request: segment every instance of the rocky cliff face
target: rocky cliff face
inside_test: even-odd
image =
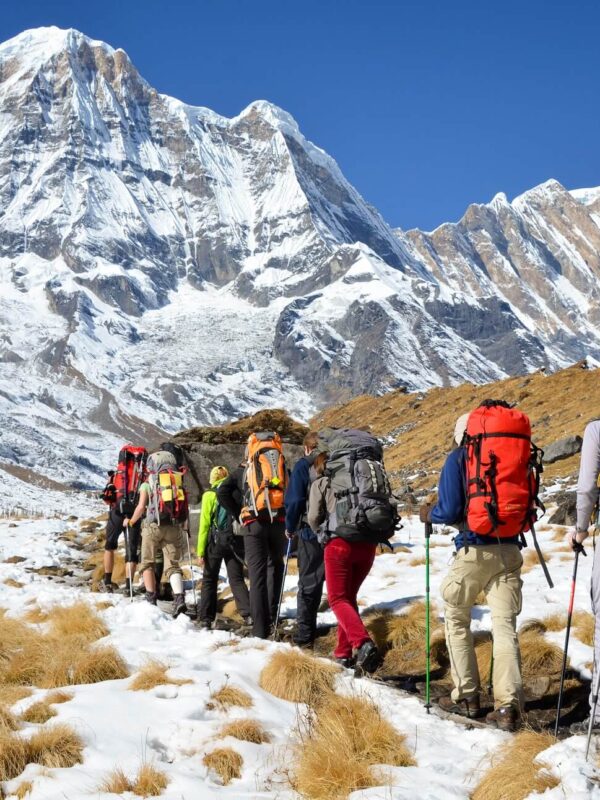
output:
[[[303,419],[324,403],[393,387],[416,389],[468,380],[480,382],[541,367],[555,368],[586,354],[600,356],[598,284],[600,232],[599,193],[570,193],[552,181],[509,203],[500,195],[489,205],[471,207],[461,222],[429,233],[393,231],[346,180],[332,158],[304,138],[290,115],[266,102],[255,102],[232,120],[161,95],[143,80],[124,52],[71,31],[50,28],[29,31],[0,46],[0,409],[8,423],[0,441],[0,462],[15,463],[68,482],[93,483],[123,438],[149,438],[190,425],[219,422],[263,407],[282,406]]]

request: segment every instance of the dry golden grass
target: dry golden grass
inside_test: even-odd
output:
[[[84,569],[93,571],[91,576],[92,590],[97,590],[98,586],[103,579],[104,572],[103,559],[103,554],[100,550],[100,552],[91,556],[84,564]],[[112,581],[117,584],[124,583],[127,576],[126,573],[125,562],[123,556],[119,551],[115,551],[115,560],[112,575]]]
[[[21,774],[30,760],[26,740],[18,735],[8,730],[0,729],[0,781],[12,780]]]
[[[107,626],[90,605],[81,601],[67,607],[55,606],[48,614],[51,634],[60,637],[67,637],[78,636],[89,642],[95,641],[108,635],[109,631]]]
[[[210,693],[209,699],[206,705],[208,710],[217,709],[225,711],[232,707],[250,708],[253,704],[251,696],[244,690],[226,683],[219,689]]]
[[[528,573],[534,568],[539,565],[539,559],[536,550],[533,548],[528,548],[523,558],[523,565],[521,571],[523,573]],[[548,554],[542,552],[545,561],[548,562],[549,558]]]
[[[270,742],[270,737],[260,722],[256,720],[245,719],[231,721],[223,726],[218,734],[218,738],[225,738],[229,736],[244,741],[260,744]]]
[[[142,797],[152,797],[159,796],[168,784],[168,778],[166,774],[150,763],[144,762],[141,766],[131,786],[130,790],[136,795]]]
[[[485,594],[485,592],[481,591],[476,597],[474,605],[478,606],[482,606],[487,605],[487,598]]]
[[[17,787],[14,793],[18,800],[22,800],[32,791],[33,787],[33,782],[29,781],[22,781]]]
[[[425,565],[426,563],[426,557],[424,556],[419,556],[421,557],[416,557],[412,558],[409,562],[409,565],[414,567],[419,566]]]
[[[47,701],[41,700],[30,705],[21,715],[21,719],[25,722],[43,724],[56,715],[57,713]]]
[[[0,705],[11,706],[20,700],[32,695],[32,691],[30,688],[22,686],[7,684],[0,684]]]
[[[532,731],[522,731],[500,749],[490,768],[481,779],[471,795],[471,800],[523,800],[533,793],[544,793],[546,789],[550,789],[560,785],[560,780],[549,772],[547,766],[535,760],[539,753],[551,746],[556,741],[550,733],[536,733]]]
[[[519,634],[519,644],[521,653],[522,673],[524,679],[536,678],[542,675],[552,675],[561,671],[563,656],[562,648],[546,640],[542,634],[531,631]]]
[[[374,765],[410,766],[415,764],[414,758],[407,748],[404,736],[382,717],[378,708],[369,699],[358,697],[343,697],[331,694],[318,710],[316,720],[308,722],[308,729],[301,734],[292,781],[293,788],[303,796],[312,800],[341,800],[353,791],[379,785],[380,781],[372,769]]]
[[[134,691],[146,691],[161,685],[174,685],[179,686],[193,683],[192,679],[174,678],[167,675],[169,668],[167,664],[157,660],[149,659],[140,669],[135,675],[130,683],[128,688]]]
[[[17,730],[19,726],[18,721],[14,714],[10,710],[4,706],[0,705],[0,732],[5,731],[12,731]]]
[[[230,784],[233,779],[240,778],[243,765],[243,759],[241,755],[231,748],[217,748],[204,756],[203,763],[208,769],[217,773],[220,777],[224,786]]]
[[[573,613],[573,623],[575,634],[580,641],[586,645],[593,646],[594,642],[595,623],[595,619],[594,615],[586,611],[580,610]]]
[[[155,767],[150,763],[144,762],[133,780],[130,780],[122,768],[117,767],[104,779],[98,787],[98,791],[111,794],[122,795],[129,792],[142,797],[150,797],[159,796],[168,784],[168,779],[165,773]]]
[[[65,724],[56,724],[39,728],[28,741],[27,746],[29,760],[33,762],[49,768],[67,768],[83,761],[82,756],[84,745],[79,735],[69,726]]]
[[[97,788],[99,792],[118,795],[122,795],[126,792],[131,791],[132,784],[122,768],[118,767],[111,771],[104,780],[99,784]]]
[[[543,631],[558,632],[565,629],[567,622],[567,615],[563,613],[555,613],[545,617],[539,621]],[[531,624],[535,623],[531,620]]]
[[[22,583],[16,580],[11,578],[8,578],[3,581],[4,585],[14,588],[22,588],[25,584]]]
[[[37,624],[41,624],[47,621],[48,617],[47,612],[43,610],[37,605],[27,610],[22,616],[22,619],[28,623]]]
[[[73,699],[74,695],[72,693],[58,690],[48,693],[45,699],[47,703],[52,704],[60,704],[68,702]]]
[[[577,365],[547,376],[539,372],[523,377],[516,377],[481,386],[466,384],[454,387],[437,388],[418,394],[393,391],[376,398],[367,394],[340,406],[327,408],[313,419],[311,427],[369,427],[375,435],[386,436],[397,429],[399,418],[403,423],[403,432],[395,436],[394,444],[386,449],[386,467],[399,484],[409,474],[422,470],[424,476],[411,481],[415,489],[429,489],[436,483],[435,472],[439,470],[451,445],[451,438],[457,416],[473,409],[483,400],[490,397],[500,397],[519,406],[531,418],[534,441],[542,447],[567,435],[582,434],[585,424],[598,416],[597,398],[600,390],[600,375],[597,370],[586,370]],[[576,456],[546,466],[544,476],[548,484],[558,477],[575,474],[580,457]]]
[[[336,665],[322,661],[295,649],[288,649],[275,652],[271,657],[261,672],[259,679],[259,684],[263,689],[276,697],[296,703],[306,703],[312,706],[318,705],[328,695],[332,693],[335,679],[340,670]]]
[[[288,564],[288,569],[287,571],[289,575],[298,575],[298,566],[296,557],[290,557]]]

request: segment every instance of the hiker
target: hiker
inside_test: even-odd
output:
[[[130,516],[139,500],[139,488],[145,478],[147,452],[145,448],[127,444],[119,452],[118,468],[108,472],[108,481],[100,497],[110,506],[106,526],[105,547],[103,560],[104,570],[103,580],[99,587],[99,591],[111,593],[120,587],[112,582],[114,564],[114,554],[118,547],[119,537],[123,532],[125,540],[125,570],[126,580],[123,592],[128,597],[132,591],[131,586],[137,567],[141,536],[141,521],[125,529],[124,520]]]
[[[589,535],[588,531],[593,522],[592,516],[598,512],[598,482],[600,475],[600,419],[588,424],[584,431],[577,488],[577,516],[575,530],[569,532],[568,536],[571,547],[574,551],[578,549]],[[598,666],[600,660],[600,548],[595,547],[592,569],[591,586],[591,599],[592,611],[595,616],[594,657],[594,668],[592,678],[592,690],[596,683]],[[594,731],[600,730],[600,708],[593,709],[592,693],[590,696],[591,713],[595,712],[592,726]],[[589,718],[582,723],[576,723],[571,726],[571,733],[588,732]]]
[[[210,473],[209,480],[211,488],[203,494],[202,498],[197,547],[197,551],[203,571],[200,600],[198,613],[201,626],[210,630],[216,618],[219,574],[222,562],[225,561],[228,578],[238,612],[248,627],[252,624],[248,589],[244,579],[244,538],[233,533],[233,516],[218,502],[217,491],[229,474],[225,466],[214,466]]]
[[[287,472],[280,436],[273,432],[251,433],[248,439],[245,462],[220,484],[217,490],[217,500],[243,527],[245,555],[250,585],[250,608],[253,636],[265,639],[270,635],[272,626],[277,616],[277,609],[283,581],[285,544],[284,507],[284,494],[287,483]]]
[[[521,610],[522,596],[521,566],[521,535],[533,524],[535,512],[530,470],[531,454],[537,452],[530,439],[530,424],[526,416],[503,401],[487,400],[472,413],[463,415],[457,420],[454,433],[455,449],[450,452],[440,474],[437,504],[420,507],[420,521],[457,527],[454,560],[441,586],[441,593],[444,604],[446,639],[450,660],[453,689],[451,695],[439,698],[439,705],[445,711],[473,718],[480,716],[480,679],[471,630],[471,611],[480,592],[485,593],[492,617],[494,710],[487,715],[485,722],[502,730],[515,731],[520,724],[523,695],[519,644],[516,631],[516,619]]]
[[[358,675],[375,671],[380,661],[378,650],[362,621],[358,611],[357,594],[373,565],[377,544],[391,538],[399,519],[384,466],[382,446],[374,437],[363,431],[341,429],[327,441],[331,452],[318,454],[312,465],[317,477],[310,487],[308,507],[308,524],[324,545],[325,575],[329,604],[338,622],[337,644],[333,655],[338,662],[347,667],[354,666]]]
[[[309,526],[306,514],[308,497],[311,483],[314,479],[313,464],[318,454],[319,434],[310,430],[303,439],[304,455],[294,465],[285,497],[285,520],[286,536],[291,539],[297,536],[298,587],[297,596],[296,631],[292,642],[300,647],[309,648],[313,646],[316,635],[318,611],[322,596],[325,573],[323,548],[316,535]]]
[[[173,593],[173,617],[186,611],[182,571],[179,563],[182,557],[184,544],[184,536],[189,536],[189,523],[187,499],[183,485],[183,474],[178,467],[174,455],[165,451],[158,451],[147,458],[148,478],[139,488],[139,502],[130,519],[124,520],[124,525],[134,526],[143,518],[140,572],[143,576],[147,602],[157,605],[157,583],[154,569],[158,551],[161,550],[164,558],[164,573],[171,586]]]

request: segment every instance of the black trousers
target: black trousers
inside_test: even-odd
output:
[[[284,522],[275,522],[271,523],[256,521],[248,526],[244,539],[246,560],[250,583],[250,604],[253,621],[253,635],[260,638],[268,638],[271,624],[275,618],[282,584],[284,567],[284,554],[287,549]]]
[[[244,544],[240,537],[234,537],[233,545],[220,543],[209,536],[204,557],[204,564],[198,613],[201,620],[214,621],[217,611],[217,600],[219,576],[222,562],[225,562],[229,583],[239,614],[244,618],[251,616],[249,594],[244,578],[243,570],[244,552]]]
[[[114,551],[118,548],[118,543],[121,533],[125,535],[126,554],[125,558],[126,562],[133,562],[138,563],[140,559],[141,533],[141,519],[134,526],[130,526],[126,535],[123,526],[123,522],[126,516],[115,506],[110,508],[108,520],[106,526],[106,535],[105,550]]]
[[[306,644],[315,640],[318,611],[322,596],[325,575],[324,560],[324,550],[314,534],[309,538],[302,538],[303,531],[299,531],[297,538],[297,560],[299,577],[297,599],[297,629],[294,641],[298,644]]]

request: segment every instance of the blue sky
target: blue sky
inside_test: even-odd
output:
[[[87,3],[79,0],[23,0],[18,3],[4,3],[0,20],[0,39],[6,39],[27,28],[51,24],[75,28],[126,50],[145,78],[160,91],[232,117],[254,99],[268,99],[294,114],[306,136],[333,155],[354,185],[394,226],[431,228],[444,221],[458,219],[470,202],[487,202],[499,190],[511,197],[553,176],[570,188],[600,185],[599,125],[600,3],[590,0],[420,0],[114,0]]]

